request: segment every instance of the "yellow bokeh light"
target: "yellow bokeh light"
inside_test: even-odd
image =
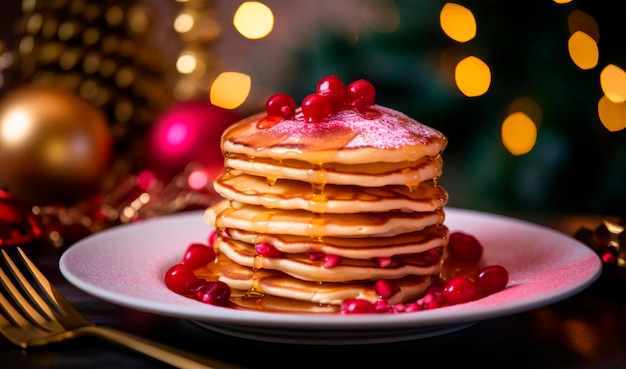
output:
[[[249,39],[260,39],[268,35],[273,30],[274,18],[273,14],[270,8],[259,2],[250,1],[242,3],[236,11],[233,20],[233,24],[240,34]]]
[[[529,116],[522,112],[516,112],[509,115],[504,121],[501,127],[501,138],[504,145],[509,152],[514,155],[522,155],[530,152],[536,143],[537,133],[537,128],[535,124]]]
[[[596,67],[599,59],[599,52],[598,47],[594,39],[585,33],[577,30],[575,33],[571,35],[568,41],[568,48],[569,54],[572,60],[580,69],[587,70]]]
[[[179,33],[186,33],[193,29],[195,22],[194,16],[189,13],[182,13],[178,15],[174,21],[173,26],[174,30]]]
[[[527,115],[535,124],[538,128],[540,126],[543,118],[543,113],[541,108],[537,102],[533,99],[529,97],[523,97],[515,100],[509,105],[508,112],[510,114],[517,112],[521,112]]]
[[[482,95],[488,91],[491,81],[491,75],[490,68],[480,59],[474,56],[469,56],[459,62],[455,69],[455,80],[458,88],[463,94],[469,97],[474,97]]]
[[[193,52],[186,52],[179,56],[176,62],[176,68],[179,73],[184,74],[189,74],[196,70],[197,66],[197,59]]]
[[[580,10],[576,9],[571,12],[568,17],[568,27],[570,35],[578,31],[583,32],[595,40],[596,43],[599,43],[600,36],[599,27],[596,21],[593,17],[586,13]]]
[[[571,2],[573,0],[553,0],[555,3],[560,4],[566,4]]]
[[[598,115],[602,123],[606,129],[612,132],[622,131],[626,127],[626,103],[622,102],[616,103],[610,100],[607,96],[603,96],[598,103]]]
[[[474,15],[470,10],[458,4],[452,3],[446,3],[443,7],[440,13],[440,24],[442,29],[447,36],[458,42],[466,42],[472,39],[476,36],[477,27]]]
[[[223,72],[215,79],[210,89],[210,100],[212,104],[227,109],[235,109],[245,102],[250,92],[251,84],[251,77],[245,74],[236,72]]]
[[[626,72],[615,65],[609,64],[604,68],[600,74],[600,81],[602,90],[605,96],[613,102],[617,103],[626,101]]]

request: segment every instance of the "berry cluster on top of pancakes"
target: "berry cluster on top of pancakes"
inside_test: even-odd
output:
[[[346,85],[337,76],[326,76],[317,83],[316,92],[304,98],[299,109],[292,97],[286,94],[275,94],[266,101],[266,111],[244,119],[224,130],[221,141],[225,170],[214,182],[214,188],[224,199],[205,210],[205,221],[218,232],[213,247],[222,259],[218,279],[251,298],[259,299],[268,296],[307,303],[322,308],[336,309],[346,300],[357,299],[384,306],[413,301],[421,297],[440,271],[449,233],[444,223],[448,194],[438,183],[443,163],[441,155],[448,141],[442,133],[399,112],[376,104],[376,89],[367,80],[359,80]]]

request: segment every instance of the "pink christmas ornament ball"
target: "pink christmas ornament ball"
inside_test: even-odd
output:
[[[220,140],[223,129],[241,119],[234,111],[221,108],[204,101],[188,101],[174,104],[159,115],[148,133],[146,148],[147,152],[146,158],[148,169],[152,170],[161,179],[166,180],[183,171],[189,163],[195,162],[204,166],[209,173],[216,175],[223,170],[223,158],[220,148]]]

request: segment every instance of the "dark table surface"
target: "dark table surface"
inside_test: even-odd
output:
[[[48,277],[75,307],[95,323],[125,331],[210,358],[245,368],[274,368],[385,367],[421,367],[427,363],[441,367],[465,367],[469,366],[508,368],[626,368],[626,281],[604,274],[588,288],[575,296],[542,308],[509,316],[482,321],[462,330],[434,337],[396,343],[361,345],[327,345],[321,346],[268,343],[237,338],[209,331],[188,320],[155,315],[122,307],[102,301],[79,290],[65,280],[58,270],[58,259],[63,250],[50,250],[37,256],[36,263]],[[94,338],[85,338],[27,350],[20,350],[0,336],[0,368],[169,368],[169,366],[109,342]],[[532,217],[531,221],[549,226],[572,235],[578,227],[596,227],[599,217],[570,216],[566,217]]]

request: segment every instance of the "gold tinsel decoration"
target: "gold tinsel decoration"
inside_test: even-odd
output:
[[[626,221],[616,222],[605,220],[593,230],[585,227],[580,228],[573,237],[583,242],[594,250],[602,260],[605,274],[615,278],[626,279],[626,232],[624,232]]]

